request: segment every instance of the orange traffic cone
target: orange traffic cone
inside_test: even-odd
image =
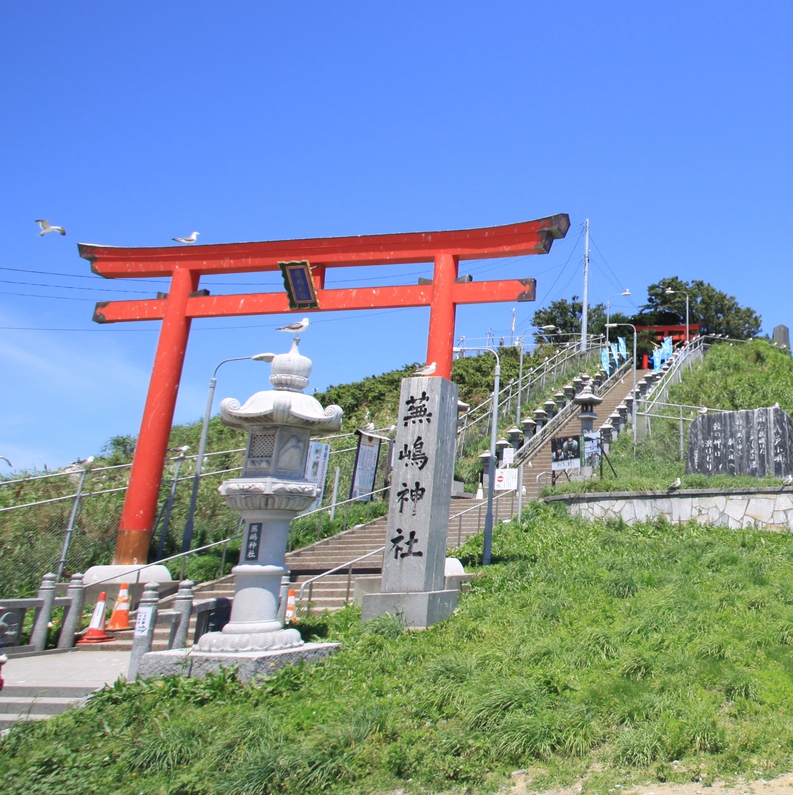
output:
[[[294,589],[289,589],[287,596],[287,601],[285,615],[285,624],[291,624],[296,623],[296,593]]]
[[[89,627],[85,635],[76,643],[83,644],[98,643],[116,640],[105,633],[105,616],[106,596],[106,592],[101,592],[95,607]]]
[[[128,583],[122,583],[108,624],[107,629],[111,631],[124,630],[130,629],[129,616],[130,609],[129,588]]]

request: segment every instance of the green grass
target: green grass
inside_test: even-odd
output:
[[[793,538],[787,535],[686,525],[584,523],[548,506],[531,505],[522,524],[499,525],[493,544],[494,565],[479,573],[451,619],[424,632],[405,632],[397,619],[388,616],[361,626],[356,609],[302,624],[303,636],[342,640],[342,649],[326,662],[282,671],[253,688],[221,676],[204,681],[175,679],[107,688],[83,710],[74,710],[45,723],[19,726],[0,745],[0,790],[9,793],[93,792],[199,794],[346,792],[361,793],[495,791],[517,767],[539,769],[533,790],[583,779],[583,792],[604,792],[618,783],[770,777],[791,769],[793,735]],[[462,548],[460,558],[471,567],[481,554],[481,537]]]

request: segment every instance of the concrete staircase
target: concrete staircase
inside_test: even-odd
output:
[[[524,482],[525,492],[524,503],[539,498],[542,488],[550,484],[550,474],[540,478],[541,483],[537,483],[539,474],[546,472],[551,473],[551,444],[549,439],[529,458],[530,465],[524,465]],[[633,383],[632,373],[628,373],[619,380],[606,392],[599,395],[604,401],[596,408],[597,419],[593,425],[596,431],[632,391]],[[554,436],[570,436],[580,433],[581,422],[576,411],[573,416],[555,432]],[[642,378],[647,371],[637,371],[637,381]]]
[[[0,692],[0,737],[3,730],[9,728],[12,723],[19,720],[40,720],[62,712],[80,703],[97,688],[90,687],[69,686],[59,687],[22,686],[6,685]]]

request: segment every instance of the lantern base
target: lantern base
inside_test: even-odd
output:
[[[194,647],[194,652],[223,653],[253,652],[266,651],[276,651],[301,647],[303,643],[300,633],[295,629],[282,629],[274,631],[239,633],[211,632],[202,636]]]

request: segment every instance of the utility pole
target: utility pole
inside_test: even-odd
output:
[[[514,338],[516,321],[515,308],[513,308],[512,311],[511,327],[510,340],[510,346],[514,345]]]
[[[585,241],[584,264],[584,281],[582,311],[582,321],[580,350],[582,353],[586,351],[587,344],[588,308],[588,281],[589,259],[589,219],[585,219]]]

